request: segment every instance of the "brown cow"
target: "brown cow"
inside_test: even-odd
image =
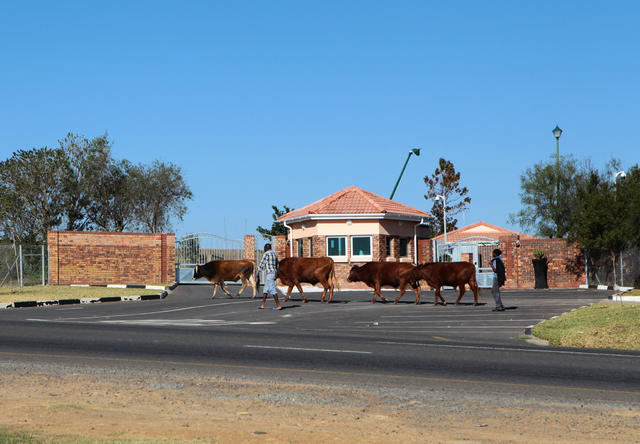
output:
[[[446,302],[441,295],[440,290],[441,286],[448,286],[459,287],[459,296],[456,301],[458,305],[465,292],[465,284],[468,284],[474,295],[474,306],[478,305],[478,286],[476,278],[476,268],[474,264],[467,262],[436,262],[419,265],[415,268],[414,276],[416,280],[425,280],[431,287],[435,289],[435,298],[434,305],[437,305],[439,298],[446,306]]]
[[[249,283],[253,289],[253,298],[255,298],[257,290],[254,274],[255,265],[253,261],[247,260],[215,260],[202,265],[196,265],[194,269],[193,279],[205,278],[209,281],[214,283],[214,287],[211,299],[215,299],[218,284],[228,296],[233,297],[224,284],[225,281],[233,281],[242,280],[242,285],[238,293],[239,297]]]
[[[328,257],[310,258],[288,257],[280,261],[277,276],[280,280],[282,284],[288,286],[288,290],[284,300],[284,302],[288,301],[294,284],[302,296],[304,302],[307,302],[306,297],[300,285],[301,281],[307,283],[314,285],[320,283],[323,287],[323,292],[321,298],[322,303],[328,290],[331,290],[327,302],[329,304],[332,300],[334,289],[335,267],[333,259]]]
[[[383,301],[387,302],[387,300],[381,293],[381,287],[388,286],[400,289],[400,293],[395,302],[405,293],[407,284],[412,287],[416,295],[416,304],[420,303],[420,290],[416,280],[413,277],[414,266],[409,263],[385,262],[371,262],[360,266],[354,265],[351,269],[347,279],[350,282],[363,281],[367,286],[374,288],[372,303],[376,303],[376,296],[380,296]]]

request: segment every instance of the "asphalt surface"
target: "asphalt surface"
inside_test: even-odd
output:
[[[232,374],[275,374],[298,380],[320,379],[346,382],[375,380],[377,384],[413,384],[463,387],[467,390],[514,391],[523,394],[534,392],[558,398],[637,401],[640,397],[640,353],[627,351],[559,349],[529,344],[522,338],[525,327],[606,298],[610,292],[583,290],[503,291],[503,301],[509,310],[492,313],[493,304],[488,290],[483,290],[485,305],[471,306],[472,296],[467,293],[461,305],[433,306],[433,291],[422,293],[422,304],[416,305],[412,294],[406,294],[399,304],[370,303],[371,292],[337,292],[332,304],[319,303],[319,293],[308,293],[305,305],[295,292],[281,311],[272,311],[273,301],[269,299],[265,310],[257,309],[259,299],[251,299],[249,289],[240,297],[229,298],[220,292],[214,301],[209,300],[212,285],[181,285],[161,301],[121,302],[0,310],[0,359],[68,360],[117,366],[192,367],[202,371]],[[443,295],[447,301],[455,302],[456,292],[445,291]],[[386,297],[392,301],[397,292],[385,292]]]

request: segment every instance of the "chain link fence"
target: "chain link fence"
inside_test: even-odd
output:
[[[640,248],[629,248],[624,250],[614,261],[609,252],[598,250],[592,250],[588,252],[587,271],[588,280],[587,284],[592,285],[601,285],[640,288]]]
[[[8,245],[0,245],[0,287],[21,287],[29,285],[46,285],[48,274],[48,263],[46,253],[46,247],[43,245],[20,245],[16,246]]]

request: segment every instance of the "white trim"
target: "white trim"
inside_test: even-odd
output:
[[[339,214],[309,214],[286,219],[282,219],[282,222],[288,224],[306,221],[309,220],[327,220],[336,219],[340,220],[345,219],[345,220],[352,219],[371,219],[394,220],[419,221],[429,216],[412,215],[397,213],[341,213]]]

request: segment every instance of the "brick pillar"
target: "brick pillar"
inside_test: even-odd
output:
[[[255,252],[255,235],[245,235],[243,245],[243,259],[255,261],[256,257]]]
[[[272,246],[277,255],[280,260],[288,256],[287,245],[287,240],[285,235],[278,235],[274,237],[274,245]]]
[[[48,231],[47,236],[48,258],[48,284],[53,285],[59,284],[59,233],[55,231]]]

